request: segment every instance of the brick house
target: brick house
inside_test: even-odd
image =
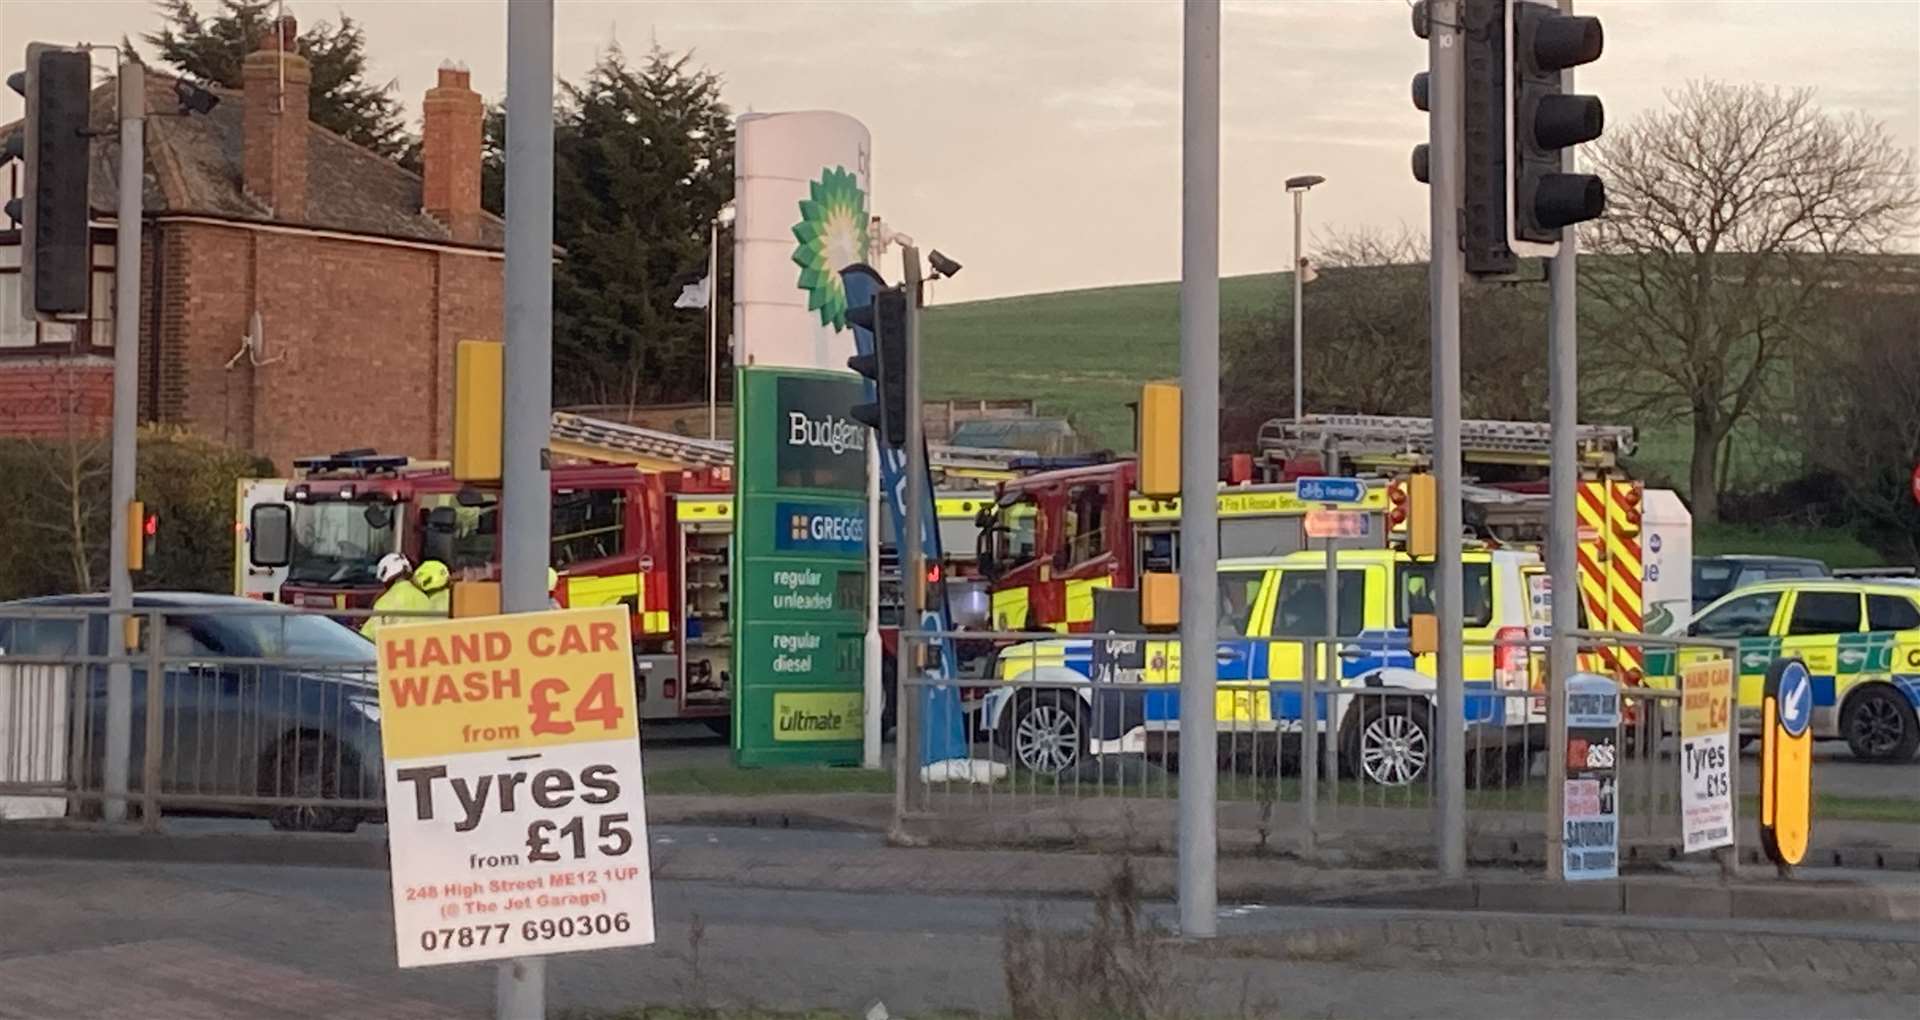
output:
[[[444,64],[424,101],[423,174],[415,174],[308,121],[310,64],[291,49],[295,25],[286,18],[245,61],[242,91],[214,90],[221,102],[210,114],[180,114],[174,77],[148,71],[139,397],[140,422],[176,426],[270,457],[284,471],[292,457],[360,446],[435,459],[451,455],[452,354],[456,341],[502,335],[503,224],[480,208],[483,103],[464,70]],[[0,233],[0,435],[44,437],[103,431],[110,415],[113,329],[113,228],[119,143],[109,134],[94,141],[90,186],[96,228],[93,307],[86,323],[36,324],[22,318],[17,229]],[[102,129],[116,122],[116,87],[109,81],[93,93],[93,125]],[[262,344],[250,351],[245,339],[257,326]]]

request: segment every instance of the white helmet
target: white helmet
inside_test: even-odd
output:
[[[408,573],[411,569],[411,564],[403,554],[397,553],[388,553],[378,561],[375,572],[377,580],[381,583],[387,583]]]

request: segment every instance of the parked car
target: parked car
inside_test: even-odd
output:
[[[1691,636],[1737,641],[1738,713],[1743,740],[1759,733],[1764,678],[1771,661],[1781,656],[1802,658],[1812,678],[1812,735],[1817,739],[1845,739],[1855,757],[1871,761],[1905,762],[1920,754],[1920,587],[1896,581],[1861,581],[1817,578],[1767,582],[1729,593],[1695,617],[1686,632]],[[1683,648],[1648,652],[1648,684],[1669,687],[1689,662],[1722,654],[1712,650]]]
[[[221,595],[154,592],[134,596],[135,609],[162,612],[157,659],[163,675],[161,791],[183,799],[167,809],[260,813],[282,830],[351,831],[375,812],[329,801],[380,798],[384,786],[374,645],[334,620],[257,600]],[[40,675],[66,703],[68,758],[79,766],[78,789],[104,788],[108,668],[103,664],[110,621],[105,594],[39,598],[0,604],[0,666],[10,658],[34,660],[18,668],[54,671]],[[135,616],[131,692],[132,714],[130,786],[136,796],[143,786],[149,665],[155,661],[148,616]],[[237,797],[301,797],[300,805],[253,805]],[[93,656],[69,665],[57,660]]]
[[[1769,555],[1734,554],[1693,558],[1692,564],[1692,611],[1696,614],[1708,605],[1733,591],[1769,581],[1829,577],[1831,572],[1825,563],[1809,558]]]

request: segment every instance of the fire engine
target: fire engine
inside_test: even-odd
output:
[[[552,564],[561,579],[555,594],[567,606],[622,604],[630,606],[643,719],[705,719],[718,731],[726,727],[731,689],[732,610],[728,585],[732,529],[731,443],[692,439],[574,415],[556,414],[553,435]],[[360,450],[297,460],[293,479],[244,479],[237,492],[235,592],[322,610],[368,609],[381,590],[372,572],[380,556],[390,552],[446,562],[458,580],[497,580],[498,493],[455,480],[445,466]],[[1007,462],[1023,452],[935,448],[933,460],[951,482],[1008,477]],[[991,498],[985,490],[941,490],[937,503],[943,529],[971,535],[973,517]],[[897,566],[883,547],[881,636],[885,654],[891,657],[899,621],[886,607],[898,604]],[[958,555],[935,567],[952,585],[967,586],[974,575],[970,555]],[[279,544],[283,553],[263,555],[262,544]]]
[[[1095,590],[1133,588],[1141,571],[1177,568],[1179,500],[1151,500],[1134,492],[1135,462],[1124,460],[1029,475],[1001,483],[994,505],[979,516],[978,554],[982,571],[990,580],[994,629],[1082,632],[1092,629]],[[1218,496],[1221,558],[1282,555],[1307,547],[1302,525],[1307,505],[1294,497],[1292,480],[1306,474],[1345,473],[1369,478],[1366,536],[1343,541],[1343,547],[1384,548],[1406,525],[1405,475],[1430,463],[1432,448],[1431,419],[1372,415],[1315,415],[1270,421],[1259,430],[1257,454],[1229,456]],[[1633,451],[1634,433],[1629,427],[1589,425],[1579,428],[1576,444],[1581,467],[1579,556],[1582,602],[1590,627],[1626,632],[1667,629],[1675,607],[1687,605],[1690,518],[1671,492],[1648,493],[1625,473],[1619,460]],[[1489,546],[1539,544],[1545,536],[1551,429],[1543,423],[1473,420],[1461,423],[1463,463],[1473,482],[1463,487],[1466,524]],[[1645,672],[1637,647],[1607,651],[1608,666],[1630,680]],[[1642,540],[1653,524],[1660,526],[1649,543]]]

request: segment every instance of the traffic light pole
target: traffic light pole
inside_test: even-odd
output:
[[[1576,507],[1579,479],[1576,459],[1577,401],[1577,325],[1576,321],[1577,237],[1574,227],[1563,230],[1559,251],[1550,263],[1549,390],[1551,441],[1548,569],[1552,593],[1549,655],[1548,768],[1548,815],[1546,855],[1549,878],[1564,879],[1564,801],[1566,770],[1566,736],[1564,724],[1567,702],[1567,681],[1577,669],[1574,631],[1578,626],[1577,529]],[[1576,172],[1574,146],[1561,149],[1562,170]],[[1562,71],[1563,92],[1573,92],[1573,70]],[[1572,14],[1572,0],[1558,0],[1561,14]]]
[[[1181,439],[1180,608],[1179,634],[1186,664],[1179,678],[1179,745],[1181,762],[1178,791],[1177,888],[1180,932],[1189,937],[1213,937],[1217,932],[1216,752],[1217,743],[1215,650],[1218,642],[1216,573],[1218,560],[1217,491],[1219,472],[1219,211],[1220,5],[1218,0],[1185,0],[1182,108],[1182,272],[1180,296]]]
[[[1447,878],[1465,875],[1465,777],[1463,655],[1462,495],[1461,484],[1459,303],[1463,269],[1459,225],[1462,191],[1463,79],[1464,71],[1459,0],[1430,0],[1431,30],[1429,34],[1431,163],[1430,168],[1430,323],[1434,435],[1433,466],[1438,488],[1436,570],[1438,724],[1434,728],[1439,813],[1437,865]]]
[[[133,535],[128,518],[136,487],[139,315],[144,153],[145,70],[128,54],[122,54],[118,83],[120,153],[116,221],[114,361],[111,428],[110,609],[108,628],[109,668],[108,672],[104,820],[117,823],[126,819],[131,760],[131,672],[125,640],[131,624],[132,590],[129,562]],[[148,634],[148,642],[159,642],[159,634]]]
[[[551,417],[553,169],[553,0],[517,0],[507,6],[507,164],[506,189],[505,343],[503,372],[501,520],[510,525],[501,529],[502,578],[501,609],[509,614],[547,609],[551,506],[547,453]],[[545,1014],[545,959],[531,956],[503,960],[496,966],[495,1020],[540,1020]]]
[[[903,388],[905,392],[905,507],[898,547],[907,627],[911,630],[922,630],[926,616],[926,563],[922,529],[928,471],[922,419],[920,325],[923,294],[923,268],[917,246],[902,245],[905,323]],[[896,732],[905,768],[916,768],[921,759],[920,746],[925,687],[909,686],[908,679],[923,680],[928,640],[903,642],[896,664]],[[902,787],[911,790],[916,787],[909,776],[902,776]]]

